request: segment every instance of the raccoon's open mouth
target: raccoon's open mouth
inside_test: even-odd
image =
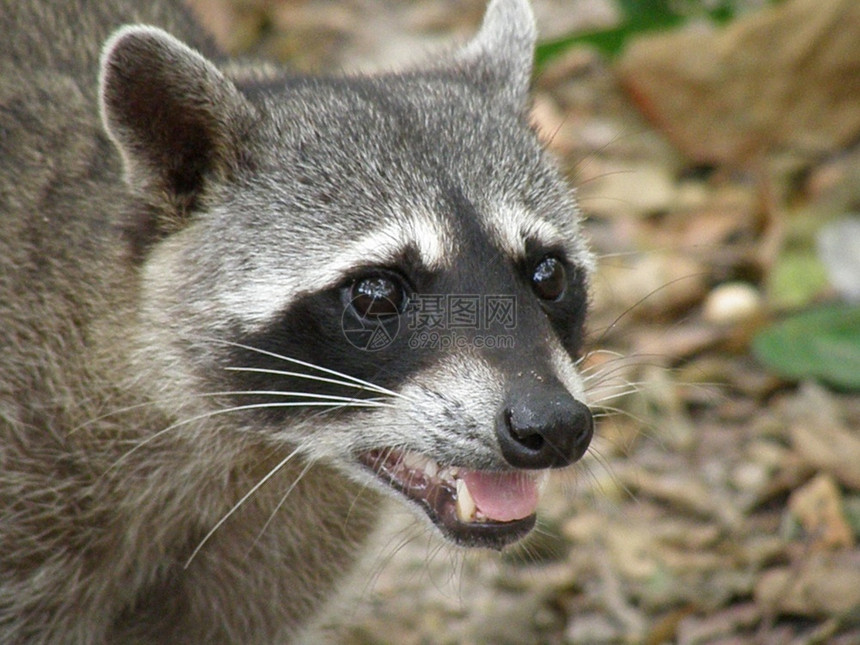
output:
[[[531,531],[536,521],[536,509],[540,490],[547,477],[546,471],[520,471],[506,472],[480,471],[448,466],[443,467],[427,457],[414,452],[385,449],[364,452],[359,459],[384,482],[423,508],[433,522],[452,541],[467,546],[499,549],[522,538]]]

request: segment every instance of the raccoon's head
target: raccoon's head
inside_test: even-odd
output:
[[[125,162],[127,180],[141,207],[129,229],[142,276],[141,333],[165,360],[154,368],[167,388],[209,405],[222,421],[224,433],[242,441],[250,434],[300,450],[309,460],[324,460],[360,483],[369,483],[409,503],[456,543],[500,548],[533,528],[542,472],[572,464],[586,452],[594,426],[574,364],[581,351],[591,258],[579,229],[579,213],[566,186],[528,125],[527,98],[535,37],[534,22],[526,0],[492,0],[479,34],[461,49],[418,69],[370,77],[306,78],[224,71],[160,30],[132,26],[119,31],[104,49],[101,86],[104,123]],[[203,392],[226,392],[223,397],[199,397]]]

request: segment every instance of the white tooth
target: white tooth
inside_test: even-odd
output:
[[[417,453],[407,452],[402,455],[401,462],[408,469],[415,470],[423,470],[423,469],[427,460]]]
[[[475,515],[476,507],[475,503],[471,495],[465,482],[460,479],[456,480],[457,504],[456,508],[458,519],[462,522],[468,522],[472,521]]]
[[[431,478],[436,478],[438,471],[438,465],[432,461],[428,461],[424,467],[424,471],[427,476]]]

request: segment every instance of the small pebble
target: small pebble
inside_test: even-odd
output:
[[[731,282],[722,284],[711,291],[704,304],[703,315],[704,319],[710,322],[723,324],[740,322],[749,319],[761,310],[762,304],[762,298],[758,291],[751,285],[741,282]]]

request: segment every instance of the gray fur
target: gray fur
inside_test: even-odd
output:
[[[291,77],[268,67],[225,62],[182,10],[168,1],[101,0],[0,0],[0,282],[0,643],[271,643],[291,640],[320,610],[354,562],[379,519],[380,492],[348,455],[381,445],[404,446],[478,469],[502,467],[487,418],[500,404],[507,372],[476,353],[441,353],[437,363],[403,377],[385,406],[339,415],[300,417],[287,426],[247,413],[222,414],[221,390],[228,344],[261,332],[302,297],[334,287],[366,255],[368,234],[394,228],[399,232],[372,260],[384,265],[417,238],[421,262],[429,271],[454,271],[459,258],[475,249],[451,194],[476,213],[478,230],[470,235],[515,260],[526,252],[521,240],[531,236],[563,249],[584,273],[591,265],[572,198],[525,123],[535,26],[526,0],[492,0],[480,34],[462,49],[421,69],[373,77],[329,80]],[[583,389],[569,355],[540,320],[529,335],[550,338],[537,370],[559,379],[579,398]],[[207,535],[250,489],[297,449],[296,455],[211,535]]]

